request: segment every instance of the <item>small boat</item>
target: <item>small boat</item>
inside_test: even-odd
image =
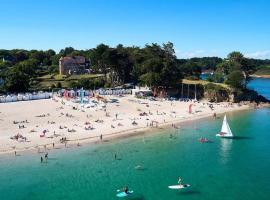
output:
[[[220,133],[216,134],[216,136],[226,138],[232,138],[234,137],[229,125],[227,121],[227,119],[226,114],[224,117],[222,126],[221,131]]]

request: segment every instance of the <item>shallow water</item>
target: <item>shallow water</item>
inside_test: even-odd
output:
[[[227,199],[242,200],[269,199],[270,193],[270,174],[269,170],[270,164],[270,108],[261,110],[245,111],[238,113],[228,113],[228,120],[237,138],[232,140],[216,138],[215,134],[221,129],[222,117],[214,121],[210,118],[194,122],[183,123],[182,129],[169,131],[108,142],[100,145],[87,145],[74,149],[65,149],[49,152],[49,159],[47,163],[40,164],[40,155],[36,154],[25,153],[21,156],[0,156],[0,199],[11,200],[25,199],[30,200],[35,199],[70,199],[74,200],[85,199],[102,200],[117,199],[115,190],[127,185],[135,192],[126,199],[140,200],[191,199]],[[176,184],[179,176],[183,177],[183,182],[191,184],[190,188],[180,191],[169,190],[167,186]],[[202,136],[206,137],[213,142],[201,144],[197,139]],[[142,166],[140,170],[134,168],[138,165]],[[116,152],[118,159],[113,159]],[[169,138],[171,133],[174,138]]]

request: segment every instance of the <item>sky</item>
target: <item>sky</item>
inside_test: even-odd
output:
[[[53,49],[57,51],[63,48],[71,46],[77,49],[90,49],[101,43],[115,46],[120,43],[126,46],[138,46],[142,47],[146,44],[155,43],[161,44],[169,41],[174,43],[177,58],[184,58],[210,56],[226,57],[232,51],[239,51],[248,57],[264,59],[270,59],[270,0],[264,0],[0,0],[0,49],[37,49],[41,50]]]

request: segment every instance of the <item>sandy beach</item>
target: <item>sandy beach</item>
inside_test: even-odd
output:
[[[0,153],[10,153],[28,150],[34,150],[42,152],[53,148],[57,148],[85,143],[97,142],[110,139],[117,137],[126,137],[130,135],[139,134],[139,132],[152,131],[165,126],[173,128],[180,128],[179,123],[184,121],[193,120],[205,117],[213,116],[214,113],[219,114],[232,111],[248,109],[249,105],[241,105],[228,103],[228,102],[213,104],[213,108],[210,108],[209,103],[205,101],[197,102],[188,102],[161,100],[153,101],[145,99],[138,99],[129,95],[123,97],[107,96],[106,99],[116,99],[119,101],[104,104],[95,107],[87,108],[82,107],[77,103],[58,98],[51,99],[0,104]],[[189,113],[189,105],[192,104],[192,113]]]

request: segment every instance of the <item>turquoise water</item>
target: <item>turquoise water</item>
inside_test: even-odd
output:
[[[254,89],[260,94],[270,100],[270,79],[262,78],[257,78],[253,79],[249,82],[248,87],[252,89]]]
[[[101,200],[117,199],[116,190],[126,184],[135,192],[126,199],[141,200],[148,200],[205,199],[212,200],[216,199],[253,200],[257,199],[268,200],[270,196],[270,113],[270,109],[262,109],[260,110],[245,111],[238,113],[228,113],[228,117],[232,130],[238,137],[232,140],[218,138],[214,136],[220,129],[222,118],[215,120],[210,118],[194,122],[184,123],[181,130],[174,130],[124,139],[106,142],[100,145],[87,145],[77,148],[63,149],[49,152],[49,159],[47,163],[40,164],[40,155],[30,153],[15,157],[1,155],[0,160],[0,200],[18,200],[67,199],[78,200],[82,199]],[[176,184],[179,175],[183,178],[183,182],[191,184],[191,188],[181,191],[168,190],[167,186]],[[202,136],[212,140],[212,143],[200,144],[197,139]],[[140,170],[134,169],[135,165],[140,165],[144,168]],[[174,139],[169,138],[169,134],[173,134]],[[115,152],[119,159],[114,159]]]
[[[200,79],[205,80],[207,80],[210,76],[211,78],[211,74],[201,74],[200,77]]]

